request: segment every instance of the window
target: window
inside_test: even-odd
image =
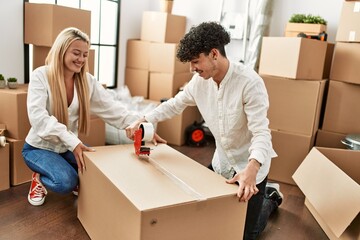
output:
[[[55,4],[68,7],[84,9],[91,12],[91,33],[90,37],[91,43],[91,49],[93,49],[95,53],[94,72],[95,77],[102,83],[111,88],[117,87],[117,81],[118,51],[119,47],[118,45],[119,33],[118,29],[120,12],[120,0],[25,0],[26,2],[35,3]],[[32,45],[28,46],[25,46],[25,69],[26,73],[25,76],[29,76],[29,74],[32,70]],[[26,82],[29,82],[29,77],[27,77]]]

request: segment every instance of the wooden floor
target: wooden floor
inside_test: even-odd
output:
[[[71,194],[65,195],[60,195],[50,192],[47,197],[44,205],[40,207],[33,207],[27,201],[27,194],[29,187],[29,182],[0,192],[0,240],[21,240],[25,239],[52,240],[90,239],[86,232],[77,218],[77,197]],[[259,239],[262,240],[289,240],[317,240],[328,239],[318,224],[304,205],[304,196],[300,190],[295,186],[284,184],[280,184],[282,193],[284,194],[284,200],[277,212],[272,215],[265,230]],[[210,140],[208,145],[204,147],[192,147],[184,146],[180,147],[174,146],[173,147],[191,158],[206,166],[210,163],[214,149],[214,143]]]

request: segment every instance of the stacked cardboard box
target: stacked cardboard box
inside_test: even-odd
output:
[[[166,12],[146,11],[142,15],[141,35],[140,39],[129,39],[127,43],[127,51],[125,77],[125,83],[133,96],[143,96],[144,98],[159,102],[164,99],[168,99],[176,95],[181,87],[191,79],[192,75],[190,69],[189,63],[182,63],[176,59],[176,52],[178,43],[185,33],[186,21],[186,17],[174,15]],[[184,132],[186,127],[196,121],[201,121],[201,115],[196,107],[189,107],[180,115],[164,122],[160,122],[157,126],[157,132],[171,144],[178,145],[183,145],[185,142]]]
[[[360,1],[344,1],[337,33],[335,48],[331,69],[328,92],[326,98],[326,105],[323,118],[322,129],[318,131],[315,145],[292,177],[305,195],[305,204],[324,231],[330,239],[360,239],[360,168],[360,151],[345,149],[345,145],[339,142],[348,134],[360,132],[359,120],[360,110],[355,104],[360,100],[360,67],[360,37]]]
[[[330,60],[326,58],[332,56],[327,54],[331,46],[326,42],[311,39],[292,37],[264,37],[260,59],[259,73],[264,80],[268,92],[270,105],[268,113],[268,117],[270,122],[269,126],[271,130],[273,146],[279,157],[273,159],[269,175],[269,179],[291,184],[295,184],[292,178],[292,175],[308,153],[314,144],[316,133],[319,127],[323,103],[323,98],[327,81],[324,77],[329,75],[327,65]]]
[[[321,131],[319,131],[316,141],[316,146],[345,148],[344,144],[340,143],[340,140],[345,138],[346,134],[360,133],[360,126],[357,121],[360,117],[360,110],[355,103],[360,100],[360,57],[360,2],[352,1],[344,1],[342,9],[339,24],[336,36],[336,41],[332,65],[331,66],[329,86],[324,117]]]
[[[75,27],[86,33],[90,36],[91,22],[91,12],[86,10],[78,9],[51,4],[45,4],[31,3],[25,2],[24,23],[24,43],[33,44],[33,69],[34,69],[45,64],[45,59],[51,47],[57,36],[64,28],[71,27]],[[95,55],[94,50],[91,49],[89,53],[88,62],[88,66],[90,74],[94,74],[94,59]]]
[[[0,167],[1,165],[0,172],[0,191],[8,189],[10,186],[10,170],[9,165],[10,161],[9,158],[10,156],[9,145],[5,140],[5,145],[4,142],[1,142],[0,147]],[[6,125],[0,123],[0,136],[4,137],[4,136],[6,129]]]

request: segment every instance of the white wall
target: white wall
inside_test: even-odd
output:
[[[23,32],[23,0],[0,0],[0,68],[0,73],[4,75],[5,78],[14,77],[18,79],[19,83],[24,83],[24,55]]]
[[[0,72],[7,77],[13,76],[18,78],[20,83],[24,81],[24,61],[23,38],[23,0],[0,0]],[[297,13],[301,13],[319,15],[325,18],[328,22],[328,40],[334,42],[335,37],[343,0],[319,0],[315,1],[311,0],[273,0],[273,10],[272,19],[270,25],[270,36],[282,36],[286,23],[292,14]],[[121,7],[120,34],[118,87],[124,85],[124,75],[126,51],[126,40],[132,38],[140,38],[141,20],[143,10],[153,10],[155,11],[160,9],[159,0],[121,0]],[[209,4],[192,12],[198,11],[200,15],[212,7]],[[191,3],[187,6],[191,8]]]

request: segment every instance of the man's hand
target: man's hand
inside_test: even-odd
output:
[[[163,143],[166,144],[167,142],[166,140],[162,138],[156,133],[155,132],[154,137],[152,141],[155,146],[159,143]]]
[[[83,170],[86,170],[86,165],[83,156],[83,152],[86,151],[91,151],[91,152],[95,151],[95,150],[86,146],[83,143],[79,143],[75,148],[73,151],[73,153],[75,157],[77,164],[78,168],[78,172],[83,172]]]
[[[250,160],[246,168],[238,173],[231,179],[226,181],[229,184],[237,182],[239,183],[239,187],[238,189],[237,196],[239,199],[239,201],[248,201],[253,195],[257,194],[259,190],[256,186],[256,176],[258,171],[260,167],[260,165],[255,159],[251,159],[253,160]]]

